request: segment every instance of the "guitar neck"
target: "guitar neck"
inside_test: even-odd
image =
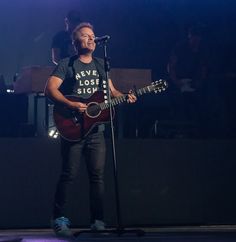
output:
[[[144,87],[137,90],[133,94],[138,97],[142,95],[147,94],[153,91],[154,91],[154,89],[152,85],[150,85],[145,87]],[[120,96],[112,99],[111,101],[111,105],[114,106],[121,104],[127,101],[128,97],[128,94],[124,94]],[[99,104],[99,105],[102,111],[103,110],[109,108],[109,104],[108,101],[105,101]]]

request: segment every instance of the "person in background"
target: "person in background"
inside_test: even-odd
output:
[[[175,46],[171,53],[167,67],[168,74],[169,74],[171,95],[173,104],[173,116],[176,121],[184,123],[187,125],[192,125],[196,127],[196,133],[197,135],[201,133],[206,113],[207,106],[205,101],[208,94],[209,72],[209,49],[207,46],[205,41],[203,27],[196,24],[189,27],[187,31],[186,38]]]
[[[51,54],[52,62],[57,65],[60,60],[64,58],[72,56],[76,54],[76,52],[72,43],[72,39],[71,36],[74,29],[81,21],[80,14],[79,12],[75,10],[70,10],[72,11],[69,11],[65,18],[65,30],[59,32],[55,34],[52,40],[51,47]]]

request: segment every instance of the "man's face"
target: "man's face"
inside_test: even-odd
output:
[[[81,28],[77,34],[78,34],[78,38],[79,42],[78,50],[89,52],[91,52],[91,53],[95,50],[96,46],[95,41],[94,43],[95,36],[93,30],[87,27],[82,27],[84,28]]]

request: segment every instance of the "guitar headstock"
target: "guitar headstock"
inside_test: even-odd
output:
[[[152,85],[151,83],[152,88],[155,93],[165,91],[167,89],[168,85],[167,81],[162,79],[159,79],[159,80],[152,82]]]

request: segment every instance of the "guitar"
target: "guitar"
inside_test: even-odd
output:
[[[65,97],[71,101],[86,103],[88,108],[82,113],[72,110],[61,104],[57,104],[54,106],[53,113],[54,121],[57,129],[60,135],[65,139],[69,141],[78,141],[82,138],[87,136],[92,130],[96,125],[104,123],[109,122],[110,118],[110,106],[107,100],[104,99],[104,95],[103,91],[97,91],[91,96],[87,99],[79,98],[78,96],[70,95]],[[154,82],[150,85],[139,89],[134,92],[134,94],[136,97],[153,92],[155,93],[164,91],[167,87],[167,82],[161,79]],[[125,102],[128,98],[128,94],[124,94],[124,95],[111,99],[112,117],[114,117],[114,106],[118,105]]]

